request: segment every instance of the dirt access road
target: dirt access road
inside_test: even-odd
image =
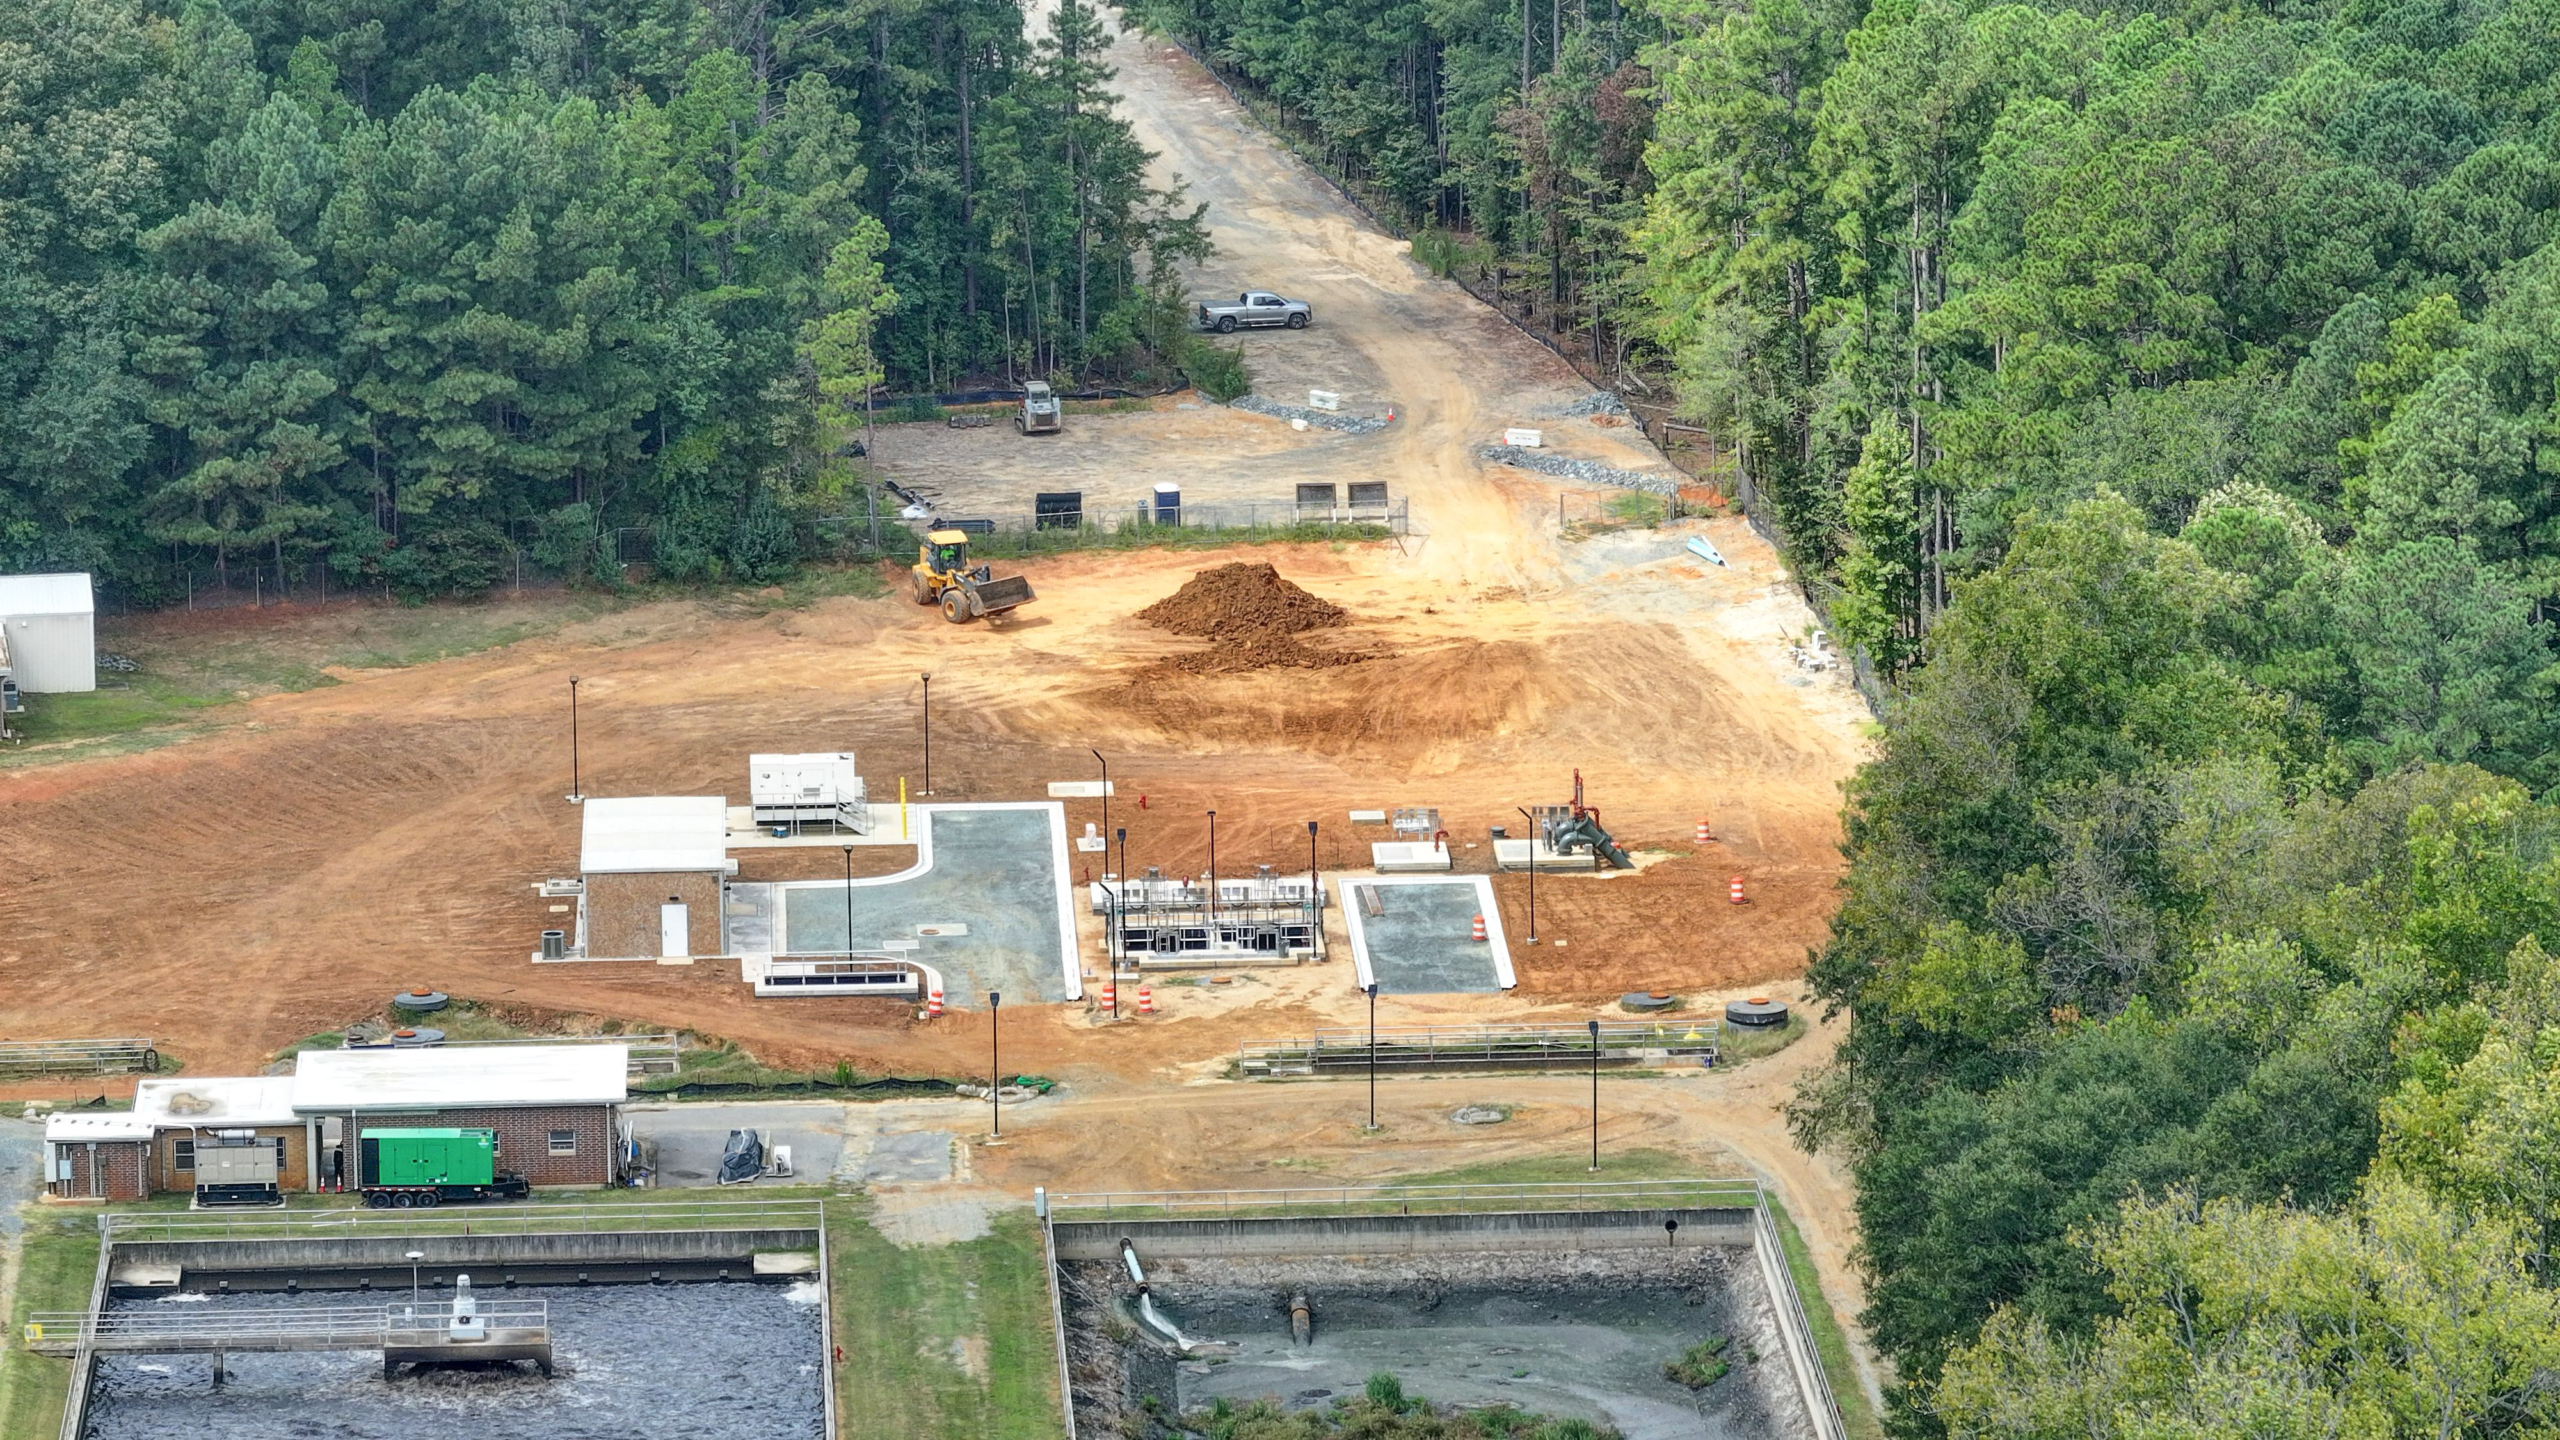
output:
[[[400,669],[335,671],[335,685],[203,713],[211,734],[140,753],[17,768],[0,776],[0,1036],[151,1035],[198,1074],[249,1071],[301,1036],[342,1026],[412,983],[555,1017],[603,1016],[733,1038],[773,1061],[905,1073],[973,1073],[986,1051],[981,1014],[923,1024],[877,1001],[755,1001],[725,966],[532,966],[525,958],[551,916],[531,885],[575,869],[578,812],[567,804],[566,681],[580,676],[587,794],[740,794],[750,751],[852,748],[879,795],[922,775],[918,676],[934,675],[933,779],[942,799],[1030,799],[1110,755],[1133,865],[1197,873],[1215,808],[1222,870],[1304,865],[1311,818],[1329,870],[1368,862],[1346,809],[1436,804],[1462,845],[1525,804],[1562,802],[1577,768],[1623,841],[1667,855],[1634,876],[1542,882],[1539,948],[1519,952],[1517,996],[1411,998],[1397,1021],[1593,1014],[1632,987],[1709,996],[1799,973],[1833,906],[1840,784],[1862,753],[1863,708],[1837,678],[1793,669],[1781,641],[1812,622],[1772,554],[1736,520],[1704,524],[1730,569],[1687,558],[1674,529],[1564,539],[1554,485],[1474,458],[1506,423],[1539,422],[1584,391],[1565,366],[1355,218],[1185,61],[1126,37],[1113,55],[1139,133],[1210,207],[1222,258],[1199,280],[1204,294],[1264,284],[1312,301],[1317,327],[1245,337],[1263,389],[1278,397],[1317,384],[1398,413],[1379,435],[1307,437],[1259,417],[1184,412],[1183,424],[1254,426],[1285,464],[1340,481],[1383,478],[1410,499],[1418,535],[1401,546],[1278,546],[1248,552],[1354,616],[1324,641],[1380,657],[1322,669],[1169,674],[1152,662],[1198,645],[1131,618],[1222,555],[1094,552],[1026,565],[1041,597],[1016,625],[952,627],[901,599],[828,599],[796,610],[759,596],[638,605],[478,655]],[[1148,1025],[1099,1026],[1083,1007],[1007,1007],[1004,1057],[1144,1115],[1151,1095],[1181,1095],[1199,1135],[1183,1152],[1205,1174],[1233,1174],[1276,1152],[1353,1155],[1358,1140],[1304,1129],[1287,1106],[1246,1099],[1219,1120],[1230,1087],[1207,1078],[1242,1039],[1349,1021],[1357,1011],[1347,963],[1162,994],[1169,1014]],[[1136,482],[1196,476],[1215,454],[1160,439],[1172,419],[1141,414],[1074,420],[1062,453],[998,430],[970,436],[983,467],[1042,483],[1063,452]],[[348,620],[289,609],[112,622],[107,645],[151,663],[224,628],[269,627],[280,646]],[[1846,1208],[1818,1169],[1774,1170],[1842,1287]],[[1622,465],[1656,464],[1620,429],[1545,419],[1560,446]],[[931,429],[887,437],[893,471],[944,437]],[[1525,933],[1523,877],[1502,877],[1498,896],[1513,934]],[[1727,874],[1747,874],[1755,904],[1724,904]],[[1691,827],[1711,815],[1718,843],[1692,855]],[[1101,819],[1092,802],[1072,802],[1070,825]]]

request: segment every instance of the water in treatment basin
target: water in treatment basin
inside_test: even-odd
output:
[[[484,1288],[482,1294],[548,1300],[558,1375],[547,1380],[531,1367],[409,1370],[386,1383],[377,1352],[243,1353],[229,1356],[224,1387],[212,1388],[210,1355],[101,1355],[85,1440],[333,1440],[395,1436],[402,1440],[582,1440],[682,1433],[689,1440],[819,1440],[824,1426],[821,1324],[816,1286],[731,1283]],[[246,1294],[117,1301],[118,1310],[184,1303],[240,1311],[347,1303],[321,1295]],[[450,1300],[450,1290],[429,1290],[422,1299]]]

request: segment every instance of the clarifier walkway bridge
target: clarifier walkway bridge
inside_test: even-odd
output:
[[[459,1326],[450,1302],[184,1313],[140,1312],[39,1312],[31,1316],[25,1330],[27,1348],[36,1353],[69,1357],[80,1353],[213,1354],[215,1384],[223,1380],[222,1357],[228,1353],[378,1350],[387,1379],[402,1365],[533,1360],[546,1376],[552,1372],[552,1347],[546,1300],[478,1300]]]

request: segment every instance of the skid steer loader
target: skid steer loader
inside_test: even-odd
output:
[[[918,605],[939,605],[946,620],[957,625],[979,617],[999,618],[1037,597],[1024,577],[993,578],[989,566],[970,564],[967,533],[959,530],[933,530],[926,535],[910,577],[912,595]]]

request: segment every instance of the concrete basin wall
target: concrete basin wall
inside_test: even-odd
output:
[[[279,1270],[365,1270],[409,1267],[408,1250],[423,1251],[426,1268],[553,1264],[628,1264],[745,1261],[757,1252],[818,1250],[820,1232],[813,1227],[737,1230],[474,1235],[470,1236],[305,1238],[249,1240],[121,1241],[112,1246],[116,1265],[174,1266],[189,1274],[248,1273]]]
[[[1615,1211],[1182,1219],[1164,1218],[1057,1219],[1052,1225],[1058,1260],[1116,1260],[1122,1238],[1132,1240],[1142,1258],[1328,1256],[1444,1253],[1498,1249],[1556,1250],[1623,1249],[1708,1245],[1748,1248],[1755,1244],[1754,1212],[1746,1208],[1673,1208]],[[1677,1221],[1677,1230],[1666,1232],[1665,1221]]]

